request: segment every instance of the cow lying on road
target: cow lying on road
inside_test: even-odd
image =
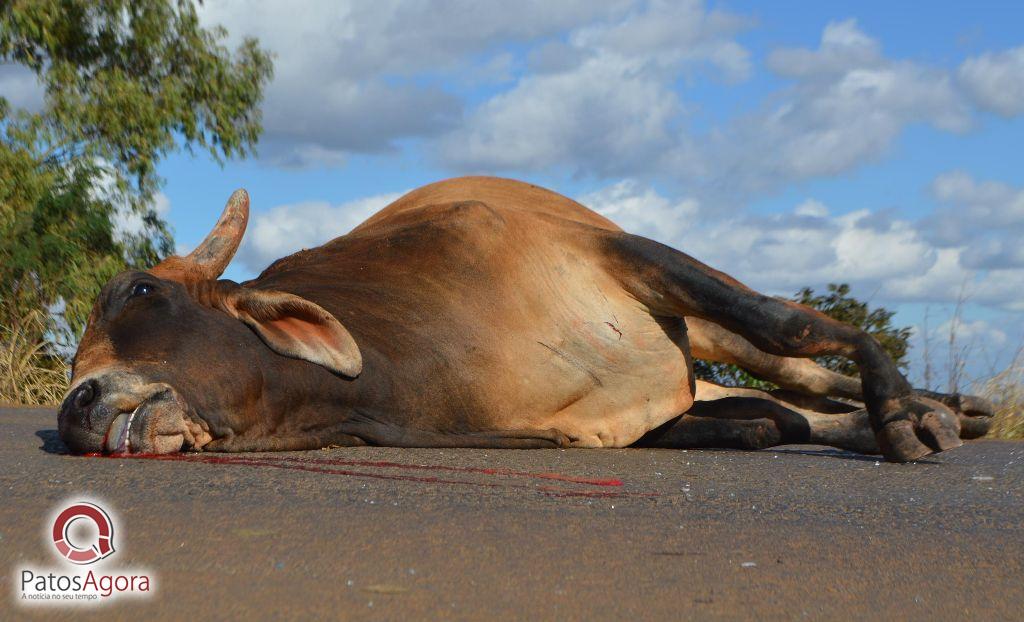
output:
[[[170,257],[149,271],[121,273],[102,288],[75,358],[72,384],[58,415],[60,436],[73,452],[269,451],[371,444],[410,447],[539,448],[543,447],[712,446],[757,448],[783,443],[821,443],[882,454],[891,461],[908,461],[962,444],[960,438],[984,435],[992,411],[977,397],[916,393],[873,337],[802,305],[764,296],[670,247],[627,233],[602,216],[561,195],[517,181],[477,177],[441,181],[406,194],[343,237],[278,260],[251,282],[218,280],[239,245],[248,219],[248,195],[237,190],[209,237],[187,257]],[[693,379],[693,357],[735,363],[784,389],[772,393],[720,387]],[[861,381],[831,373],[807,358],[820,355],[841,355],[858,363]]]

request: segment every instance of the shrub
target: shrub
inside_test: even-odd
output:
[[[12,326],[0,326],[0,403],[10,403],[30,405],[53,405],[59,403],[68,386],[68,367],[63,358],[48,351],[47,344],[35,338],[46,327],[46,319],[40,311],[31,311]]]
[[[977,394],[989,399],[995,406],[995,414],[993,424],[987,437],[1009,439],[1024,439],[1024,356],[1018,356],[1006,369],[976,387]]]

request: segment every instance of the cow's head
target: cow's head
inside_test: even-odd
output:
[[[249,198],[244,189],[233,193],[218,223],[199,247],[186,257],[169,257],[151,270],[120,273],[104,286],[96,302],[74,360],[72,385],[58,411],[59,435],[73,452],[165,453],[204,446],[262,424],[255,420],[269,383],[267,361],[282,361],[281,356],[312,362],[344,377],[358,376],[362,365],[359,349],[349,332],[328,311],[305,299],[288,293],[243,287],[231,281],[217,280],[238,248],[248,219]]]

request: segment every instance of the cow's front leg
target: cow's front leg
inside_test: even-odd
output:
[[[780,445],[801,442],[783,437],[776,421],[766,417],[744,418],[731,418],[720,410],[713,412],[703,412],[681,415],[650,431],[633,443],[632,447],[685,449],[718,448],[757,450]],[[717,404],[732,413],[735,405]]]
[[[392,447],[445,448],[543,449],[568,447],[571,441],[565,434],[556,429],[476,430],[463,431],[428,429],[393,422],[387,414],[362,411],[352,415],[339,426],[347,433],[362,440],[367,444]]]

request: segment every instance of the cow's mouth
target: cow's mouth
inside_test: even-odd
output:
[[[212,441],[210,426],[171,385],[163,382],[148,382],[139,374],[118,370],[80,380],[69,392],[62,405],[58,417],[58,425],[61,437],[73,453],[101,452],[110,455],[143,454],[161,454],[200,449]]]
[[[115,418],[111,423],[104,438],[103,447],[105,452],[113,454],[124,454],[131,453],[131,441],[130,436],[132,425],[142,405],[141,404],[130,412],[122,413]]]
[[[125,409],[112,419],[102,440],[102,452],[111,455],[144,454],[162,454],[199,449],[212,440],[204,422],[195,415],[176,391],[166,385],[162,385],[130,410]]]

